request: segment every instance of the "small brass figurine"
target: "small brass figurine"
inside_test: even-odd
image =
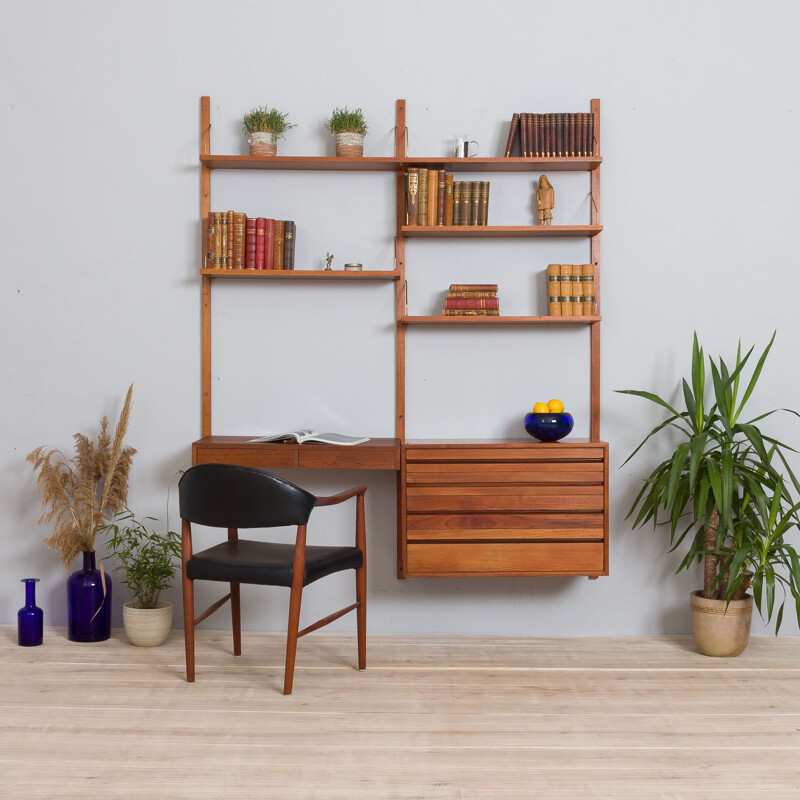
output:
[[[554,190],[546,175],[541,175],[538,184],[538,189],[536,193],[539,222],[540,225],[552,225],[552,209],[554,206]]]
[[[332,270],[332,266],[331,265],[334,258],[333,254],[327,253],[326,254],[326,264],[325,271]]]

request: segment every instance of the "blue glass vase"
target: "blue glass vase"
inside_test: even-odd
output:
[[[18,645],[23,646],[37,646],[43,643],[43,611],[36,606],[35,593],[35,584],[40,580],[36,578],[27,578],[22,580],[25,585],[25,606],[18,611]]]
[[[67,583],[68,605],[68,639],[72,641],[85,642],[103,641],[110,638],[111,620],[111,598],[112,584],[109,575],[105,573],[104,578],[96,567],[95,560],[95,551],[83,552],[83,568],[71,574]]]

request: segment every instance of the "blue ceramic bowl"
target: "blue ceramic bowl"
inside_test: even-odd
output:
[[[525,415],[524,424],[526,432],[533,437],[543,442],[555,442],[565,437],[573,430],[574,420],[571,414],[564,412],[562,413],[529,413]]]

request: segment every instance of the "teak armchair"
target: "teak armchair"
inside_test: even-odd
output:
[[[223,464],[203,464],[192,467],[185,472],[179,483],[180,513],[182,521],[182,576],[187,682],[195,680],[194,627],[231,600],[234,655],[241,655],[240,587],[243,583],[291,587],[283,694],[291,695],[297,642],[298,638],[328,624],[355,609],[357,613],[358,669],[366,668],[366,544],[364,506],[365,485],[328,497],[318,497],[279,477],[261,469]],[[327,575],[350,569],[356,571],[356,602],[299,631],[299,622],[303,587]],[[306,545],[307,522],[314,507],[337,504],[356,497],[355,547]],[[230,592],[196,617],[194,609],[194,580],[229,582]],[[239,528],[265,528],[297,525],[295,545],[238,538]],[[192,553],[192,522],[205,526],[227,528],[227,540],[198,553]]]

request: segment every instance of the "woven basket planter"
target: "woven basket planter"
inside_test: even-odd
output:
[[[277,134],[270,132],[257,131],[248,134],[248,142],[250,146],[250,155],[257,156],[277,156]]]
[[[752,617],[753,597],[748,594],[743,600],[733,600],[728,603],[724,600],[708,599],[702,597],[702,590],[692,592],[690,600],[692,613],[692,631],[696,646],[701,653],[708,656],[727,657],[737,656],[746,648],[749,641]]]
[[[159,600],[155,608],[144,609],[135,607],[132,602],[123,604],[123,623],[126,634],[131,644],[136,646],[149,647],[161,645],[168,638],[171,628],[173,613],[173,607],[171,603]]]
[[[351,132],[344,132],[335,134],[336,153],[337,157],[363,157],[363,147],[364,135],[359,133]]]

